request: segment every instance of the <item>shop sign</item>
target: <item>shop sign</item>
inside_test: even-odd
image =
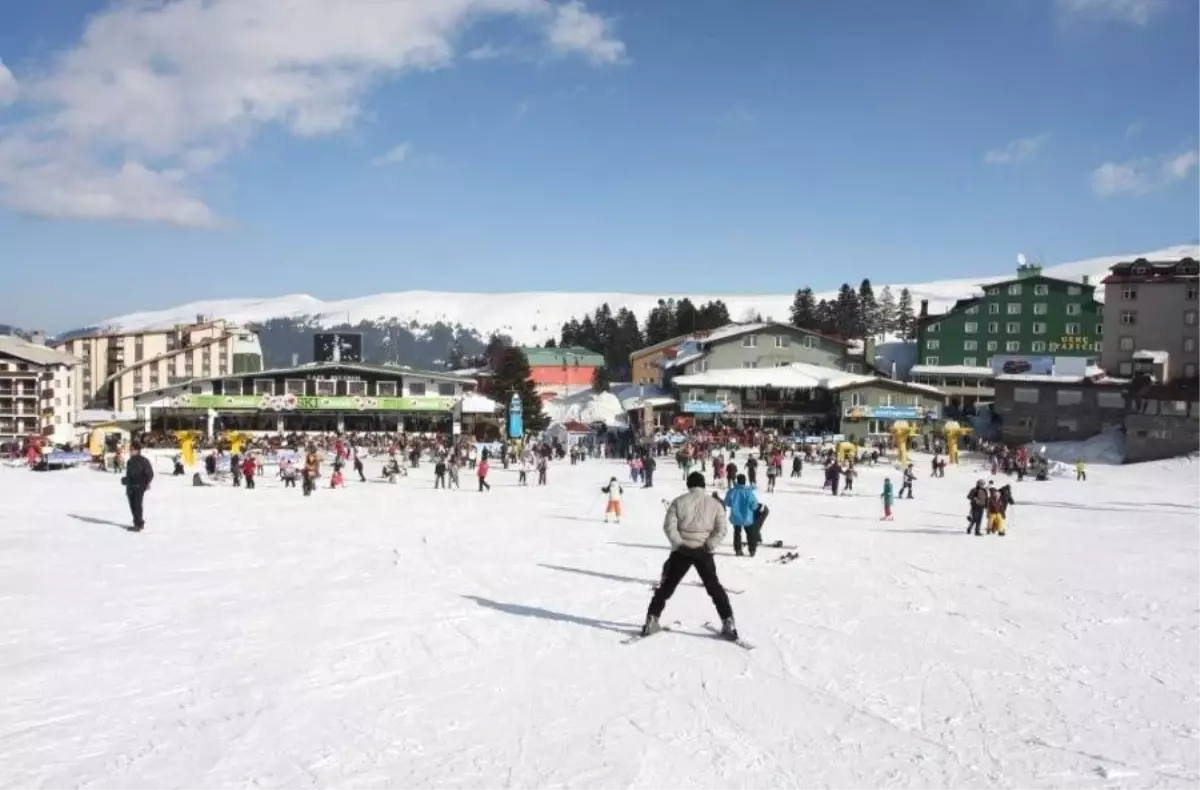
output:
[[[302,411],[328,410],[333,411],[447,412],[452,411],[456,401],[455,397],[443,396],[370,397],[360,396],[314,397],[289,395],[198,395],[185,393],[168,400],[167,408],[231,410]]]
[[[926,410],[913,406],[850,406],[845,408],[844,415],[850,419],[871,419],[894,420],[903,419],[907,420],[923,419],[927,414]]]
[[[693,414],[717,414],[730,413],[736,411],[736,404],[729,402],[725,403],[721,402],[701,401],[689,401],[682,404],[682,411]]]

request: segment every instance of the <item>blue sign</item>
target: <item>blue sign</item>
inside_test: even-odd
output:
[[[509,410],[508,430],[510,438],[520,438],[524,436],[523,423],[523,406],[518,394],[514,393],[510,401]]]
[[[924,415],[924,411],[918,407],[908,406],[875,406],[871,411],[871,416],[877,419],[893,420],[902,419],[921,419]]]
[[[723,414],[726,410],[726,404],[719,402],[697,401],[690,401],[683,404],[682,409],[685,413],[702,414]]]

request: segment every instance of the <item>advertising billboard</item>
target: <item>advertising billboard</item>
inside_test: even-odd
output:
[[[994,375],[1052,375],[1054,371],[1054,357],[1046,355],[998,355],[992,358],[992,371]]]

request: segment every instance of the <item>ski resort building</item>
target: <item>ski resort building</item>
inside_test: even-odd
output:
[[[1079,282],[1044,276],[1040,265],[1018,266],[1015,279],[987,284],[979,296],[959,300],[943,314],[929,314],[927,300],[922,300],[917,323],[917,366],[991,368],[995,356],[1034,355],[1096,357],[1101,353],[1104,307],[1095,297],[1095,287],[1086,276]]]
[[[459,432],[464,416],[495,413],[498,404],[473,393],[470,381],[458,376],[398,366],[378,366],[359,363],[329,362],[265,371],[253,371],[192,380],[138,395],[134,401],[147,430],[200,430],[210,435],[223,430],[278,432]]]
[[[73,393],[73,383],[80,360],[66,353],[46,347],[43,335],[35,334],[33,343],[14,335],[0,335],[0,443],[36,434],[48,437],[53,443],[67,443],[74,440],[74,420],[79,404]]]
[[[531,377],[543,398],[566,397],[583,391],[591,386],[595,371],[605,365],[604,356],[584,348],[572,347],[550,348],[522,347],[531,368]]]
[[[82,360],[73,385],[74,400],[82,407],[127,412],[133,412],[135,402],[141,394],[201,378],[216,377],[261,370],[263,355],[257,334],[249,328],[235,325],[222,319],[210,320],[198,315],[195,323],[162,329],[131,332],[102,332],[72,337],[55,343],[53,347]]]
[[[1105,288],[1104,339],[1100,365],[1115,375],[1130,377],[1136,373],[1135,357],[1139,354],[1161,360],[1160,383],[1177,379],[1198,379],[1200,331],[1198,289],[1200,285],[1200,265],[1192,257],[1177,261],[1150,261],[1139,259],[1114,265],[1103,282]]]

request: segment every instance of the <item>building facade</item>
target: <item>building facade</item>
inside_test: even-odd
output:
[[[255,332],[220,319],[207,321],[198,315],[196,324],[175,326],[169,329],[128,332],[100,333],[76,337],[55,343],[55,347],[80,359],[81,363],[74,385],[75,401],[86,408],[98,408],[132,412],[135,399],[142,393],[200,378],[215,377],[262,369],[262,347]]]
[[[701,373],[711,370],[730,370],[778,367],[800,363],[861,374],[861,362],[850,362],[847,343],[786,324],[769,323],[729,324],[709,333],[699,333],[670,350],[661,364],[664,370],[664,385],[669,385],[674,376]]]
[[[210,435],[221,430],[284,432],[330,432],[405,431],[451,433],[460,400],[473,388],[462,377],[405,367],[333,362],[312,364],[291,368],[230,374],[224,377],[201,378],[137,395],[134,402],[147,430],[200,430]]]
[[[895,381],[890,379],[877,378],[870,381],[845,384],[834,388],[841,417],[839,432],[852,441],[859,441],[888,435],[896,421],[903,420],[915,426],[930,424],[942,418],[947,396],[933,387]]]
[[[0,340],[0,443],[35,434],[43,436],[58,444],[74,441],[74,421],[79,405],[72,389],[80,361],[68,354],[46,347],[41,335],[36,335],[33,343],[12,335],[1,335]]]
[[[1197,298],[1197,287],[1200,280],[1200,265],[1190,257],[1179,261],[1154,262],[1140,259],[1115,265],[1103,282],[1105,290],[1104,335],[1100,365],[1115,376],[1130,377],[1135,373],[1134,355],[1140,352],[1165,354],[1163,383],[1178,378],[1197,379],[1200,336],[1197,314],[1200,303]]]
[[[982,295],[959,301],[943,314],[928,314],[928,300],[922,301],[917,323],[917,366],[957,366],[991,368],[996,356],[1097,356],[1102,346],[1104,306],[1095,299],[1095,287],[1085,278],[1078,282],[1043,276],[1041,266],[1026,265],[1018,267],[1016,279],[985,285]]]
[[[694,333],[675,337],[630,353],[631,383],[639,385],[661,385],[663,380],[663,365],[669,361],[675,349],[685,342],[694,338]]]
[[[1027,375],[999,375],[994,380],[995,396],[993,409],[1000,419],[1000,434],[1007,443],[1070,441],[1086,439],[1105,431],[1123,427],[1127,407],[1126,391],[1129,381],[1109,378],[1097,369],[1089,376]]]
[[[546,348],[527,347],[522,349],[528,359],[531,370],[531,377],[538,392],[545,398],[571,395],[591,387],[596,369],[604,366],[605,362],[603,355],[578,347]]]
[[[1200,451],[1200,381],[1194,379],[1176,379],[1168,384],[1150,384],[1131,388],[1129,413],[1125,419],[1126,452],[1125,461],[1131,463],[1175,457]]]

